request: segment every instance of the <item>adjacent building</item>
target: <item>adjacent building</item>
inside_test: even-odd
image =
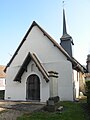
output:
[[[4,90],[5,92],[5,81],[6,75],[3,70],[5,69],[5,66],[1,65],[0,66],[0,91]]]

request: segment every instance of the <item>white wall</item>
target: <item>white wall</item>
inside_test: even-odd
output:
[[[56,47],[54,45],[49,39],[45,36],[44,35],[41,31],[36,25],[35,27],[33,27],[31,31],[26,40],[18,52],[13,61],[11,64],[11,66],[17,66],[22,64],[22,62],[25,58],[28,53],[28,52],[32,52],[37,54],[37,55],[40,59],[42,62],[53,62],[63,60],[67,60],[67,59],[60,50]]]
[[[13,80],[18,70],[22,64],[24,60],[28,53],[29,52],[34,52],[39,58],[42,63],[44,63],[45,66],[48,71],[52,71],[51,70],[55,71],[59,73],[58,84],[58,95],[59,95],[61,100],[73,100],[73,92],[72,75],[72,67],[71,62],[67,61],[67,59],[61,51],[55,46],[53,44],[38,28],[36,25],[35,27],[33,27],[29,35],[24,43],[18,52],[11,64],[10,67],[8,67],[7,71],[6,84],[5,99],[18,100],[26,100],[26,83],[27,77],[33,72],[30,70],[31,66],[30,67],[31,63],[28,65],[28,72],[24,72],[23,76],[22,77],[21,83],[15,82]],[[41,82],[40,87],[40,95],[41,101],[45,102],[49,97],[49,83],[46,83],[45,79],[43,77],[36,67],[35,67],[34,71],[39,77]]]
[[[13,67],[8,70],[7,73],[8,76],[7,77],[6,85],[5,98],[7,100],[26,100],[26,84],[28,76],[30,76],[32,74],[36,74],[40,79],[40,96],[41,102],[46,102],[46,101],[49,97],[49,84],[47,83],[46,82],[42,75],[34,63],[31,61],[29,65],[28,64],[27,72],[23,72],[25,73],[22,75],[21,83],[13,81],[14,72],[15,72],[17,68],[18,71],[18,67]],[[34,71],[31,71],[31,67],[32,63],[34,67],[33,70]]]
[[[60,77],[57,78],[58,82],[58,94],[59,96],[61,101],[66,100],[73,101],[73,88],[72,73],[72,66],[71,62],[67,61],[68,62],[64,61],[60,61],[60,62],[44,63],[44,65],[48,70],[49,71],[55,71],[59,73],[58,76]]]
[[[16,67],[11,67],[11,68],[7,70],[6,84],[5,95],[5,99],[8,100],[6,99],[15,100],[25,100],[25,96],[26,98],[25,93],[25,80],[22,81],[22,83],[16,82],[13,81],[13,80],[15,76],[14,72],[15,74],[17,69],[18,70],[19,67],[14,66]]]
[[[28,66],[27,72],[24,73],[22,77],[21,83],[15,82],[11,78],[11,76],[8,76],[7,79],[7,83],[5,95],[5,99],[11,98],[9,99],[14,100],[26,100],[26,82],[29,75],[33,74],[37,74],[39,76],[40,80],[40,96],[41,102],[46,102],[46,100],[50,97],[50,93],[49,86],[50,82],[48,83],[46,83],[45,79],[43,77],[36,67],[35,64],[34,67],[35,67],[33,72],[31,72],[31,64],[33,64],[35,63],[31,62]],[[68,100],[73,101],[73,88],[72,73],[72,66],[70,62],[68,61],[69,62],[63,61],[60,62],[44,63],[43,64],[48,71],[55,71],[59,73],[59,77],[57,78],[58,82],[58,94],[60,98],[60,100]],[[14,71],[10,69],[11,71],[7,71],[10,72],[14,73],[15,72],[11,72]]]

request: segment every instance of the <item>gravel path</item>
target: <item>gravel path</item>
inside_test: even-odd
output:
[[[24,115],[23,114],[28,112],[29,113],[40,110],[41,109],[46,105],[44,104],[37,103],[39,104],[28,102],[11,102],[7,101],[9,102],[2,101],[4,102],[0,101],[0,120],[17,120],[17,117]]]
[[[24,114],[23,113],[23,112],[16,110],[9,109],[4,112],[0,114],[0,120],[16,120],[17,118],[18,117]]]

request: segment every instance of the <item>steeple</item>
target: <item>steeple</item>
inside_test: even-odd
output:
[[[67,34],[66,24],[65,15],[65,10],[63,8],[63,35]]]
[[[60,43],[62,47],[66,50],[68,54],[72,57],[72,45],[74,45],[72,38],[67,32],[66,22],[65,15],[65,10],[63,8],[63,34],[61,38],[60,37],[61,42],[62,43]]]

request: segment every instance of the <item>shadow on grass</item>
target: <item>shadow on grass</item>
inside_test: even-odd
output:
[[[90,120],[90,105],[89,107],[87,103],[82,103],[81,105],[86,115],[87,120]]]

